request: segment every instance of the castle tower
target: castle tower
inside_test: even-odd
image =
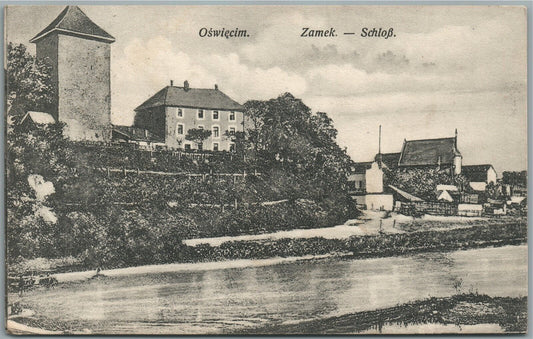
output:
[[[53,115],[56,120],[66,123],[65,135],[73,140],[85,140],[106,141],[110,140],[111,129],[110,112],[111,108],[110,69],[110,44],[116,40],[92,21],[76,6],[67,6],[53,22],[29,41],[36,44],[36,56],[43,59],[52,66],[52,80],[55,85],[54,101],[48,111]]]

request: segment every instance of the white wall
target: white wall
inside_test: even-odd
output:
[[[366,193],[383,193],[383,171],[379,167],[377,162],[372,163],[371,168],[366,170]]]
[[[392,211],[394,202],[393,195],[391,194],[367,194],[365,197],[367,209],[370,210],[378,210],[382,209],[388,211]]]

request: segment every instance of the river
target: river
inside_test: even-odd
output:
[[[36,313],[52,321],[70,321],[79,323],[77,330],[84,330],[91,333],[185,334],[206,333],[219,333],[271,324],[289,323],[387,307],[432,296],[443,297],[470,291],[493,296],[508,296],[515,297],[527,295],[527,245],[436,253],[424,253],[406,256],[358,260],[337,258],[289,262],[269,266],[157,273],[110,277],[81,282],[60,284],[56,289],[36,289],[25,294],[21,301],[32,308]]]

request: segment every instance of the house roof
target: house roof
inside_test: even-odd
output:
[[[112,36],[96,24],[90,19],[86,15],[78,6],[67,6],[50,24],[29,41],[34,43],[53,32],[63,33],[106,42],[111,43],[115,41],[114,37]]]
[[[399,166],[419,166],[438,165],[439,163],[442,165],[449,165],[453,164],[455,156],[460,154],[456,147],[456,140],[455,136],[450,138],[429,139],[419,140],[404,141],[404,143],[399,161]]]
[[[420,201],[424,201],[424,200],[415,196],[396,187],[392,185],[387,186],[404,198],[409,201],[415,201],[413,202]]]
[[[376,154],[375,159],[375,161],[379,161],[380,157],[381,158],[381,162],[387,167],[390,169],[394,169],[398,166],[398,162],[402,153],[398,152],[396,153],[381,153]]]
[[[36,124],[51,124],[55,123],[55,119],[54,118],[51,114],[43,112],[32,111],[28,111],[26,115],[21,119],[20,124],[21,124],[28,119],[32,121]]]
[[[373,162],[371,161],[369,162],[359,162],[355,163],[352,167],[353,168],[352,173],[353,174],[365,174],[367,169],[370,169]]]
[[[162,106],[169,106],[195,108],[229,110],[243,110],[243,106],[238,103],[222,92],[217,89],[191,88],[172,86],[166,86],[135,109],[135,111],[150,108]]]
[[[486,182],[487,180],[487,171],[491,168],[493,168],[493,166],[489,164],[484,164],[480,165],[472,165],[462,166],[462,170],[461,171],[469,181],[474,182]]]
[[[153,133],[145,129],[141,128],[130,126],[113,125],[112,129],[113,133],[113,138],[123,138],[127,140],[143,141],[148,142],[155,142],[164,143],[164,138]]]

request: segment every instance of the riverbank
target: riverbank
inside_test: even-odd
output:
[[[459,294],[445,298],[432,298],[378,310],[361,312],[334,317],[291,324],[278,324],[229,334],[259,334],[272,335],[276,334],[295,335],[303,335],[307,334],[322,335],[363,333],[370,334],[404,334],[400,327],[411,327],[410,334],[417,333],[416,328],[422,326],[426,329],[425,334],[431,334],[432,324],[439,333],[443,325],[448,327],[446,333],[462,333],[462,327],[485,325],[477,327],[477,334],[489,334],[500,328],[503,333],[527,333],[527,297],[516,298],[502,297],[491,297],[486,295],[470,294]],[[483,332],[485,328],[487,332]]]
[[[294,237],[284,238],[263,238],[251,240],[233,240],[215,244],[199,244],[195,246],[184,246],[180,248],[179,255],[173,262],[147,262],[146,265],[124,266],[120,264],[103,266],[104,273],[112,269],[128,269],[133,270],[137,267],[229,261],[244,260],[263,260],[277,258],[286,258],[311,257],[331,255],[348,255],[354,258],[387,257],[407,254],[440,251],[448,251],[522,244],[527,242],[527,225],[526,220],[505,220],[492,219],[488,220],[476,220],[474,225],[449,226],[445,228],[446,223],[440,222],[441,226],[431,230],[424,229],[410,232],[394,233],[385,233],[369,235],[354,235],[344,238],[307,237],[301,238]],[[84,276],[91,277],[96,267],[80,263],[67,267],[55,267],[55,271],[42,269],[46,272],[71,274],[75,275],[85,271]],[[25,272],[10,268],[10,275],[16,276]],[[33,272],[40,272],[37,268]]]

